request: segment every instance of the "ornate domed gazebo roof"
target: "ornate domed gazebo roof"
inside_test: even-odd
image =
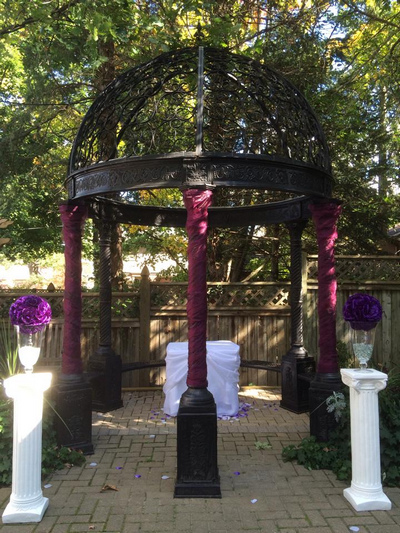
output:
[[[183,49],[161,55],[153,60],[133,68],[120,75],[100,94],[84,117],[72,149],[67,184],[69,199],[88,198],[114,192],[138,189],[169,188],[203,188],[226,187],[263,189],[322,198],[331,196],[332,180],[329,153],[322,129],[313,111],[302,94],[282,75],[255,60],[220,49],[199,47]]]

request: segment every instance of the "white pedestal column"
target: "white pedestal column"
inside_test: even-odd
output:
[[[391,502],[382,490],[379,426],[378,393],[386,387],[387,375],[381,372],[370,369],[364,371],[356,369],[341,369],[342,380],[350,389],[351,440],[352,460],[352,478],[351,487],[344,490],[344,497],[349,501],[356,511],[391,510]]]
[[[42,435],[43,392],[50,387],[52,377],[51,373],[21,374],[5,379],[4,383],[7,395],[14,400],[13,458],[12,469],[12,491],[9,503],[2,516],[3,523],[17,523],[40,522],[48,506],[49,500],[42,495],[41,484]]]

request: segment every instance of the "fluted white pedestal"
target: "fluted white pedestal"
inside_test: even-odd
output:
[[[391,502],[382,490],[379,426],[378,393],[386,387],[387,375],[381,372],[370,369],[364,371],[356,369],[341,369],[342,380],[350,389],[351,440],[352,460],[352,478],[351,487],[344,490],[344,497],[349,501],[356,511],[391,510]]]
[[[50,386],[52,377],[51,373],[21,374],[5,379],[4,383],[7,395],[14,400],[13,458],[12,469],[12,491],[9,503],[2,516],[3,523],[17,523],[40,522],[48,506],[49,500],[42,495],[41,484],[42,434],[43,394]]]

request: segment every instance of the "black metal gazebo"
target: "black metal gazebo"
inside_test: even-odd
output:
[[[72,149],[67,180],[68,200],[62,208],[64,235],[70,255],[66,260],[66,322],[73,324],[65,333],[63,367],[59,382],[59,402],[69,403],[78,389],[85,398],[93,388],[93,409],[107,411],[121,407],[121,360],[111,347],[111,307],[110,238],[112,226],[118,223],[154,226],[185,227],[187,215],[185,207],[142,206],[138,202],[134,191],[165,188],[187,190],[257,190],[257,205],[227,204],[208,208],[208,227],[228,227],[285,223],[289,229],[291,240],[291,349],[282,359],[282,406],[299,413],[308,409],[308,383],[297,379],[298,374],[315,369],[315,359],[308,355],[303,345],[301,269],[301,235],[311,215],[310,204],[337,205],[331,198],[333,181],[329,153],[322,129],[312,109],[300,91],[278,72],[257,61],[224,49],[196,47],[165,53],[118,76],[97,98],[83,119]],[[76,294],[80,286],[79,274],[81,229],[85,216],[98,219],[100,229],[100,347],[88,362],[88,370],[98,376],[90,388],[85,380],[76,341],[74,348],[68,348],[71,336],[78,339],[80,331],[80,309]],[[84,431],[78,439],[89,440],[89,434]],[[328,372],[331,381],[336,379],[335,372]],[[82,419],[81,426],[89,424]]]

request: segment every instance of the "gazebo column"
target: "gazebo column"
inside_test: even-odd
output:
[[[91,381],[93,392],[93,410],[102,412],[106,412],[120,408],[123,405],[121,397],[122,377],[121,378],[122,368],[121,357],[114,352],[112,348],[112,297],[111,274],[111,237],[113,221],[107,220],[101,220],[99,241],[100,251],[100,264],[99,268],[100,282],[100,318],[99,329],[100,337],[99,346],[96,352],[89,358],[88,369],[92,376]]]
[[[310,204],[310,210],[316,227],[318,246],[318,307],[319,329],[319,358],[315,380],[311,381],[309,400],[310,398],[310,433],[320,441],[328,440],[329,434],[336,424],[332,413],[327,412],[325,401],[335,391],[342,390],[342,384],[339,369],[336,341],[336,317],[337,285],[335,272],[334,251],[334,244],[337,237],[336,223],[341,210],[340,204],[331,201]]]
[[[87,218],[87,207],[82,204],[67,203],[59,206],[63,228],[63,236],[65,247],[64,321],[62,363],[62,370],[54,390],[56,407],[58,415],[55,420],[57,425],[57,439],[59,445],[80,449],[85,453],[93,453],[92,436],[92,391],[83,372],[83,364],[81,356],[81,317],[82,313],[81,272],[82,233],[85,219]]]
[[[206,338],[207,326],[207,287],[206,283],[207,263],[206,253],[208,209],[212,200],[212,194],[210,190],[189,189],[184,191],[184,200],[187,211],[187,220],[186,227],[189,239],[188,252],[189,275],[187,301],[188,329],[188,364],[187,391],[182,395],[177,418],[177,476],[174,497],[221,497],[217,460],[217,419],[216,406],[213,396],[207,388]]]
[[[282,357],[282,394],[281,407],[299,414],[308,411],[309,407],[309,381],[299,379],[299,375],[309,374],[315,371],[315,363],[314,358],[309,356],[303,345],[303,316],[302,263],[302,233],[307,224],[307,220],[299,220],[287,224],[290,233],[291,251],[291,265],[290,269],[291,279],[290,297],[291,315],[291,346],[287,354]]]

